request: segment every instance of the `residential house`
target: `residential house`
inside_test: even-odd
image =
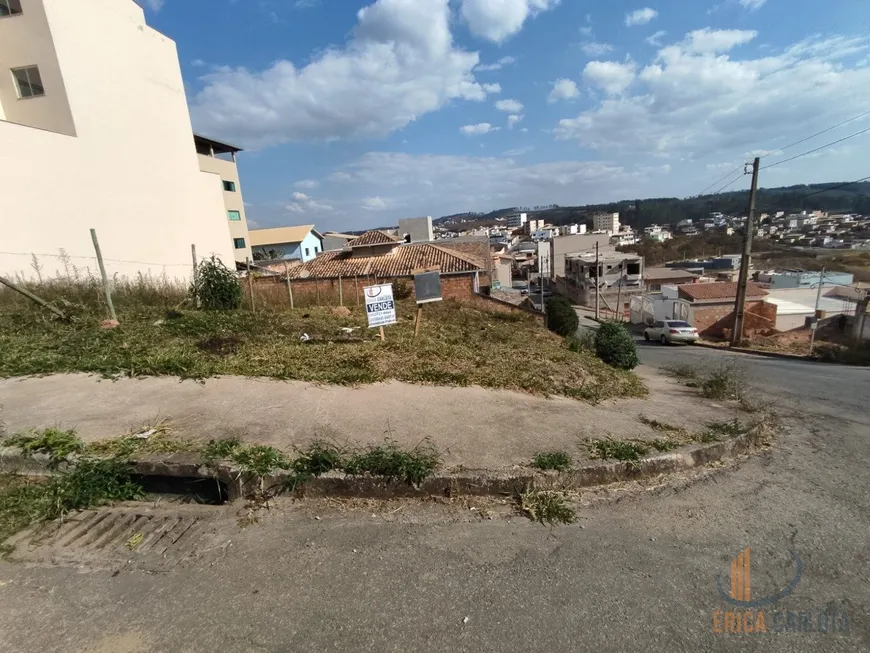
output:
[[[364,233],[345,249],[324,252],[315,258],[289,269],[286,275],[290,278],[294,295],[315,294],[322,296],[337,296],[340,292],[346,302],[357,293],[361,298],[363,286],[403,280],[413,290],[413,274],[423,271],[438,270],[441,274],[442,295],[446,299],[472,300],[482,287],[489,285],[485,264],[472,257],[439,244],[425,243],[406,244],[393,236],[382,231],[375,230]],[[265,283],[282,282],[282,276],[272,278],[266,277],[260,280]]]
[[[596,267],[596,253],[570,254],[566,256],[564,278],[556,278],[556,291],[581,304],[589,306],[594,304],[596,295],[606,308],[616,311],[621,311],[622,307],[617,307],[617,300],[627,306],[631,295],[643,293],[644,260],[642,256],[622,253],[609,248],[598,252]]]
[[[575,235],[564,236],[550,240],[548,263],[550,279],[565,276],[565,261],[568,254],[585,253],[594,253],[596,244],[602,249],[609,248],[609,234],[579,234]]]
[[[796,288],[818,288],[820,281],[823,286],[848,286],[854,282],[854,275],[847,272],[826,271],[823,275],[821,271],[787,270],[780,272],[759,273],[755,280],[771,289]]]
[[[252,258],[248,227],[238,170],[236,163],[236,154],[242,150],[237,147],[217,140],[194,134],[194,141],[201,171],[218,175],[223,195],[226,218],[233,247],[236,263],[242,263]]]
[[[349,245],[359,235],[334,232],[329,231],[322,234],[323,251],[329,251],[343,249]]]
[[[806,327],[809,321],[816,315],[823,320],[832,320],[842,315],[851,316],[855,314],[856,306],[862,295],[851,286],[829,286],[825,285],[820,296],[817,288],[795,287],[768,288],[767,302],[777,305],[776,328],[779,332]]]
[[[644,284],[646,292],[660,292],[663,285],[678,285],[697,282],[700,276],[687,270],[664,267],[651,267],[644,270]]]
[[[679,304],[680,314],[674,317],[690,322],[704,337],[727,337],[734,325],[734,311],[738,283],[694,283],[677,286],[677,298],[684,301]],[[744,336],[754,332],[774,330],[776,326],[776,305],[764,301],[769,293],[761,286],[750,281],[747,286],[747,291],[744,324]]]
[[[291,259],[299,259],[304,263],[310,261],[323,251],[323,236],[315,230],[314,225],[301,225],[297,226],[250,230],[249,235],[254,258],[258,260]]]
[[[184,86],[174,41],[148,26],[142,8],[131,0],[90,0],[86,3],[55,0],[3,1],[0,17],[0,169],[0,229],[2,236],[0,274],[34,276],[30,263],[31,252],[50,254],[39,258],[42,275],[49,277],[63,271],[62,253],[78,261],[95,256],[90,229],[95,228],[109,276],[132,276],[138,273],[188,278],[193,244],[200,259],[214,254],[231,266],[235,258],[227,227],[226,198],[218,175],[202,172],[198,161]]]

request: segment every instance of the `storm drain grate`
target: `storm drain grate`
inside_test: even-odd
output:
[[[115,564],[121,561],[148,566],[171,567],[187,557],[196,554],[204,538],[212,539],[214,535],[213,523],[215,516],[208,508],[196,507],[191,510],[145,511],[127,508],[112,508],[84,511],[62,521],[55,522],[30,535],[27,541],[16,543],[14,557],[23,560],[52,562],[60,565],[66,562],[77,563],[99,560]]]

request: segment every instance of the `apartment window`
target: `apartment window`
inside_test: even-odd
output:
[[[305,248],[305,256],[310,256],[310,248]]]
[[[17,84],[19,98],[27,98],[41,96],[45,94],[38,68],[37,66],[30,66],[22,68],[12,69],[12,74]]]
[[[245,240],[244,238],[234,238],[233,240],[235,249],[243,249],[246,247]]]
[[[240,212],[235,210],[230,210],[226,212],[230,221],[240,221],[241,219]]]
[[[231,181],[223,181],[223,185],[224,191],[230,192],[234,192],[236,191],[236,187],[235,182]]]
[[[22,9],[20,0],[0,0],[0,17],[20,14],[22,13]]]

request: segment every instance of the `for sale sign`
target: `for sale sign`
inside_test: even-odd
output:
[[[365,302],[369,328],[375,328],[397,323],[395,304],[393,296],[392,284],[379,285],[364,287]]]

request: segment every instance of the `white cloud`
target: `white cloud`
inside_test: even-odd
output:
[[[629,94],[605,98],[596,106],[573,117],[561,120],[556,130],[557,138],[575,140],[584,146],[609,153],[631,152],[633,156],[649,155],[674,157],[685,160],[702,159],[707,153],[716,152],[716,161],[742,157],[744,152],[761,148],[774,149],[862,112],[870,102],[870,67],[847,63],[850,57],[870,50],[870,38],[838,36],[805,40],[764,56],[739,58],[727,50],[756,36],[753,32],[699,30],[688,35],[682,42],[663,48],[637,76]],[[595,81],[613,95],[624,86],[599,72]],[[818,171],[816,179],[848,177],[850,173],[846,168],[840,172]]]
[[[758,32],[754,30],[716,30],[705,28],[688,33],[685,40],[676,46],[682,51],[696,53],[712,53],[727,52],[736,47],[750,42],[757,36]]]
[[[646,7],[648,8],[639,9],[625,15],[625,26],[631,26],[643,25],[650,22],[658,16],[658,12],[656,10]]]
[[[500,100],[495,103],[495,108],[500,111],[511,113],[519,113],[523,111],[523,104],[516,100],[512,99],[503,99],[505,100]]]
[[[504,56],[496,62],[492,64],[481,64],[475,67],[475,72],[479,72],[494,71],[502,69],[505,66],[512,64],[516,62],[516,58],[511,56]]]
[[[315,56],[303,69],[286,60],[277,61],[265,70],[253,71],[243,68],[219,67],[201,78],[206,86],[192,98],[191,111],[196,129],[252,148],[290,141],[386,135],[456,99],[483,101],[487,93],[473,78],[472,70],[478,63],[478,54],[455,47],[449,27],[450,14],[448,0],[379,0],[357,12],[358,23],[349,42],[344,48],[329,48]]]
[[[165,4],[165,0],[141,0],[141,4],[145,7],[151,10],[156,12],[160,10]]]
[[[488,94],[496,94],[501,92],[501,87],[499,83],[494,83],[486,84],[486,83],[482,85],[484,91]]]
[[[614,47],[608,43],[598,42],[586,42],[581,45],[581,48],[586,55],[595,57],[603,55],[613,51]]]
[[[462,126],[459,131],[463,134],[468,135],[481,135],[486,134],[492,131],[496,131],[500,128],[494,126],[490,123],[484,122],[485,123],[471,124]]]
[[[461,0],[460,14],[474,35],[494,42],[499,43],[519,32],[527,19],[557,6],[561,0]]]
[[[519,122],[525,117],[521,115],[514,114],[508,116],[508,128],[511,129]]]
[[[292,195],[292,202],[285,204],[283,208],[288,212],[297,213],[319,213],[330,212],[334,209],[331,205],[319,202],[302,192],[294,192]]]
[[[577,29],[582,36],[588,37],[592,37],[593,35],[593,29],[592,27],[587,25],[588,26],[583,26]]]
[[[371,211],[381,211],[387,208],[386,202],[379,196],[373,197],[366,197],[362,199],[361,204],[363,209]]]
[[[528,128],[525,128],[525,127],[520,130],[523,133],[528,133]]]
[[[570,79],[562,78],[553,83],[553,87],[548,97],[548,102],[551,103],[566,99],[572,99],[577,97],[581,94],[576,83]]]
[[[196,67],[202,67],[206,66],[206,62],[204,60],[200,59],[196,58],[198,59],[193,59],[190,63],[191,66]]]
[[[587,64],[583,72],[584,79],[589,83],[600,88],[608,95],[618,95],[625,91],[635,78],[636,65],[632,60],[623,63],[607,61],[592,61]]]
[[[666,35],[666,31],[660,30],[645,39],[645,42],[653,46],[658,47],[662,45],[661,39]]]
[[[294,183],[294,187],[303,189],[310,190],[318,188],[321,183],[316,180],[310,179],[304,179],[306,180],[301,180]]]
[[[321,4],[321,0],[295,0],[293,7],[296,9],[304,9],[316,7]]]
[[[526,146],[507,150],[503,154],[504,156],[513,157],[517,156],[521,156],[530,152],[535,148],[532,146]]]
[[[760,8],[765,4],[767,0],[739,0],[740,4],[751,11],[754,11]]]

